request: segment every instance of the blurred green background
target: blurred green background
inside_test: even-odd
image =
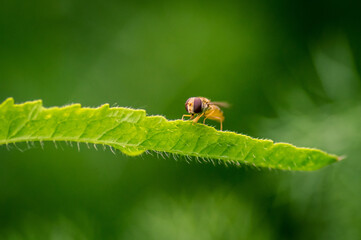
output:
[[[10,151],[0,146],[0,239],[256,239],[361,239],[361,90],[360,86],[361,54],[361,5],[348,1],[286,1],[282,0],[240,1],[102,1],[4,0],[0,8],[0,101],[13,96],[17,103],[42,98],[46,107],[74,103],[95,107],[105,103],[112,105],[146,109],[147,113],[164,115],[169,119],[178,119],[185,113],[184,102],[190,96],[202,96],[219,101],[228,101],[233,107],[225,110],[224,129],[258,137],[293,143],[298,146],[316,147],[335,154],[348,156],[346,160],[315,172],[289,172],[248,167],[238,167],[194,163],[148,155],[128,157],[118,152],[115,156],[109,151],[90,149],[82,144],[80,152],[74,147],[59,142],[57,150],[53,143],[46,143],[43,151],[37,142],[32,149],[21,152],[12,145]],[[219,129],[218,122],[208,122]]]

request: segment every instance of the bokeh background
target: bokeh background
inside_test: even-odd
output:
[[[28,100],[43,99],[45,106],[60,106],[72,103],[95,107],[105,103],[115,106],[126,106],[145,109],[149,115],[159,114],[171,119],[178,119],[185,113],[184,102],[190,96],[204,96],[216,101],[228,101],[233,106],[225,111],[224,129],[260,138],[267,138],[300,146],[320,148],[331,153],[347,156],[346,160],[315,172],[290,172],[257,168],[202,164],[148,155],[129,157],[117,152],[89,149],[83,144],[80,150],[59,142],[57,150],[53,143],[46,143],[43,151],[38,143],[29,150],[21,152],[13,145],[10,151],[0,146],[0,239],[284,239],[361,239],[361,90],[360,86],[361,54],[361,5],[350,0],[310,1],[299,0],[223,1],[102,1],[6,0],[1,2],[0,13],[0,101],[13,96],[18,104]],[[219,128],[217,122],[208,123]]]

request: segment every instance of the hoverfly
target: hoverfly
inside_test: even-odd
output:
[[[224,120],[224,116],[222,111],[220,107],[229,107],[229,104],[225,102],[212,102],[208,99],[203,97],[191,97],[186,101],[185,105],[186,111],[190,114],[188,115],[186,114],[182,116],[182,120],[184,120],[184,117],[190,117],[190,119],[192,119],[194,123],[197,123],[199,119],[203,116],[204,116],[203,124],[205,124],[205,120],[208,119],[214,120],[220,122],[220,129],[222,132],[222,124]]]

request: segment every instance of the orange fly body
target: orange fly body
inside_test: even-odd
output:
[[[191,97],[186,101],[185,106],[186,110],[189,114],[190,115],[186,114],[182,116],[182,120],[184,120],[184,117],[190,117],[190,119],[192,119],[194,123],[197,123],[199,119],[203,116],[204,116],[203,124],[205,124],[205,120],[207,119],[214,120],[220,122],[220,129],[222,132],[222,124],[224,120],[225,119],[222,111],[220,107],[226,107],[230,106],[227,103],[223,102],[212,102],[208,99],[203,97]]]

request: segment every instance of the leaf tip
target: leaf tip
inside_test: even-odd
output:
[[[346,158],[348,157],[344,155],[343,156],[339,156],[337,157],[337,161],[341,161],[345,159]]]

